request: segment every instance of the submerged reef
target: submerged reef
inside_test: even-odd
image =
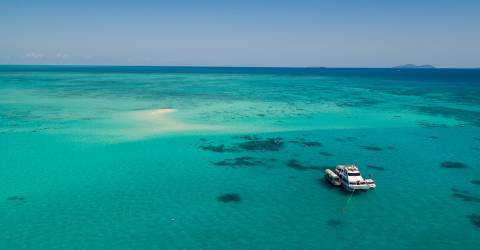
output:
[[[287,142],[295,144],[300,144],[307,147],[320,147],[324,145],[320,142],[312,141],[305,141],[305,139],[301,138],[297,140],[292,140]]]
[[[455,192],[451,195],[454,197],[461,199],[466,202],[480,202],[480,198],[478,197],[472,196],[465,193],[461,193]]]
[[[480,214],[471,214],[467,216],[470,220],[471,223],[475,226],[480,228]]]
[[[321,147],[322,145],[322,143],[313,141],[309,141],[311,142],[303,142],[303,145],[309,147]]]
[[[327,225],[333,227],[338,227],[341,223],[341,221],[337,219],[330,219],[327,221]]]
[[[469,182],[475,185],[480,185],[480,180],[472,180]]]
[[[466,202],[480,202],[480,197],[472,196],[474,195],[469,195],[469,193],[467,190],[463,190],[454,188],[451,188],[452,192],[453,192],[452,196],[456,198],[461,199]]]
[[[397,148],[393,146],[392,146],[387,146],[388,151],[389,150],[393,150]]]
[[[269,165],[262,161],[258,159],[248,156],[244,156],[246,157],[239,157],[232,159],[226,159],[221,161],[215,162],[212,164],[219,166],[227,166],[235,168],[235,167],[252,166],[261,166],[270,167]],[[271,158],[270,161],[272,160]]]
[[[254,151],[278,151],[284,147],[284,143],[282,138],[268,138],[264,139],[254,138],[256,139],[249,140],[245,142],[239,143],[236,145],[240,148],[245,150]]]
[[[385,170],[385,168],[383,167],[371,165],[369,165],[366,167],[370,169],[381,170]]]
[[[239,194],[237,193],[227,193],[222,195],[218,197],[217,196],[217,200],[224,203],[230,203],[232,202],[237,203],[241,201],[241,198]]]
[[[344,101],[334,103],[339,107],[368,107],[376,105],[385,103],[385,101],[373,99],[371,99],[364,97],[357,97],[351,101],[346,102]]]
[[[221,144],[217,146],[209,145],[203,145],[199,146],[199,148],[205,150],[213,152],[221,153],[226,152],[239,152],[233,149],[234,148],[229,148],[224,145],[225,144]]]
[[[252,140],[258,140],[259,138],[258,136],[254,135],[244,135],[242,136],[233,136],[232,139],[237,139]]]
[[[475,126],[480,127],[480,112],[456,108],[451,108],[443,106],[409,106],[419,112],[430,115],[434,115],[441,116],[449,118],[453,118],[457,120],[467,122]]]
[[[440,164],[442,168],[457,169],[466,168],[469,167],[465,164],[460,162],[446,161]]]
[[[427,138],[434,139],[438,139],[440,137],[434,136],[430,136]]]
[[[449,127],[445,124],[434,123],[424,122],[417,122],[417,126],[418,125],[425,128],[447,128]]]
[[[307,170],[308,168],[308,167],[301,165],[299,161],[294,159],[290,159],[286,164],[288,167],[298,170]]]
[[[373,151],[381,151],[382,149],[382,148],[375,146],[361,146],[363,149]]]
[[[291,159],[286,162],[286,166],[287,166],[296,170],[323,170],[326,168],[324,167],[314,166],[308,165],[308,166],[301,164],[298,160],[294,159]]]
[[[319,152],[320,155],[327,156],[333,156],[333,154],[326,152]]]
[[[274,138],[267,138],[263,139],[259,137],[252,135],[245,136],[241,136],[233,137],[233,139],[242,139],[246,141],[233,144],[226,146],[225,144],[215,145],[208,144],[206,145],[200,145],[199,148],[205,150],[213,152],[221,153],[226,152],[232,152],[236,153],[244,151],[277,151],[281,150],[284,146],[283,139],[278,137]]]
[[[10,196],[12,197],[8,197],[7,200],[12,201],[24,201],[25,199],[24,197],[14,196]]]

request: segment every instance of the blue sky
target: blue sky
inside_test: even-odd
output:
[[[242,1],[216,0],[194,1],[179,0],[175,1],[67,0],[0,0],[0,64],[71,64],[94,65],[181,65],[238,66],[295,66],[362,67],[388,67],[405,63],[430,64],[442,67],[480,67],[480,1],[459,0],[455,1],[431,1],[427,0],[381,1],[358,0],[316,1]]]

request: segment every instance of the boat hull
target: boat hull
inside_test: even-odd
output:
[[[330,184],[330,185],[334,186],[338,186],[337,187],[342,185],[342,183],[340,181],[336,180],[333,179],[326,175],[325,178]]]
[[[342,184],[343,188],[347,190],[348,191],[352,192],[358,190],[365,190],[365,191],[370,189],[371,188],[367,185],[350,185],[347,183],[342,182]]]

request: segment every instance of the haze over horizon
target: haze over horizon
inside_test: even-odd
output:
[[[335,1],[245,1],[241,2],[208,0],[201,3],[187,0],[175,1],[152,1],[148,0],[130,1],[71,1],[46,0],[42,1],[25,0],[21,1],[3,0],[0,5],[0,64],[63,65],[140,65],[189,66],[258,66],[289,67],[389,67],[406,64],[429,64],[439,67],[480,67],[480,33],[478,29],[480,22],[480,1],[378,1],[346,1],[342,3]]]

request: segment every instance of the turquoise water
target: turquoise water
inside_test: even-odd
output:
[[[0,248],[7,249],[373,249],[477,249],[480,229],[480,70],[312,69],[147,67],[91,67],[1,66],[0,73]],[[365,175],[371,175],[377,182],[377,190],[350,194],[323,182],[323,168],[348,163],[356,163]]]

